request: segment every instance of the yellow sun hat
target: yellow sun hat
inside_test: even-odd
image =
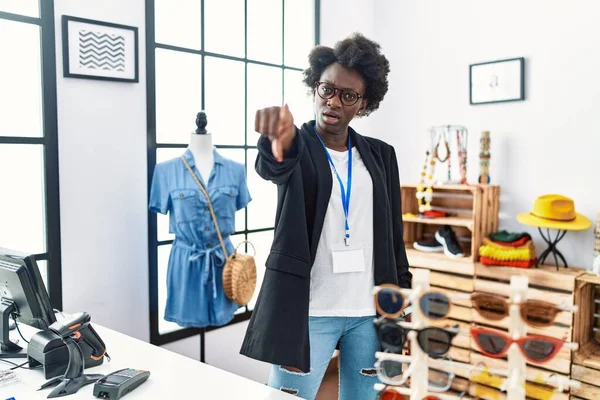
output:
[[[591,225],[591,221],[581,214],[575,212],[575,205],[572,199],[558,194],[546,194],[538,197],[535,201],[531,212],[524,212],[517,215],[517,220],[523,224],[536,227],[560,230],[587,230]]]

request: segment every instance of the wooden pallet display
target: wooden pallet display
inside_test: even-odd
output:
[[[577,279],[576,286],[575,304],[580,308],[575,320],[573,337],[580,345],[579,350],[574,352],[571,374],[572,378],[582,382],[581,387],[571,391],[573,399],[600,400],[600,334],[598,330],[600,326],[600,277],[583,272]]]
[[[402,197],[402,208],[404,227],[404,239],[411,266],[423,266],[444,271],[450,270],[469,275],[473,275],[473,263],[478,261],[478,251],[484,236],[498,229],[498,216],[500,188],[496,185],[445,185],[433,186],[433,199],[431,203],[432,209],[449,212],[449,217],[428,219],[418,217],[418,201],[416,197],[417,185],[403,185],[401,189]],[[453,228],[467,257],[456,259],[450,259],[443,254],[429,253],[425,254],[414,249],[412,244],[416,241],[433,238],[434,234],[443,225],[448,225]],[[428,265],[433,259],[435,265]]]
[[[561,268],[558,272],[555,266],[542,266],[538,268],[531,268],[491,267],[476,263],[475,268],[474,291],[498,294],[508,298],[510,294],[510,277],[514,275],[526,276],[529,281],[528,298],[549,301],[558,304],[572,305],[575,301],[576,287],[576,279],[582,274],[582,270],[577,268]],[[555,358],[549,362],[544,364],[527,363],[527,398],[543,400],[569,400],[569,392],[555,392],[551,386],[543,384],[552,374],[564,377],[571,377],[571,350],[563,348]],[[561,312],[557,317],[555,324],[547,328],[539,329],[528,327],[528,333],[555,337],[565,339],[569,342],[573,341],[574,316],[579,315],[568,312]],[[500,381],[490,386],[472,382],[470,389],[470,394],[486,400],[505,399],[504,394],[499,391],[501,385]],[[473,341],[470,356],[470,364],[475,365],[482,362],[491,368],[506,370],[508,366],[506,359],[497,359],[484,356]],[[473,309],[473,322],[482,326],[508,332],[508,318],[498,321],[492,321],[486,320]]]

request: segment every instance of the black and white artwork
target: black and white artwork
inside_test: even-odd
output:
[[[62,16],[63,45],[63,64],[65,77],[131,82],[138,82],[138,28],[69,16]]]
[[[525,96],[524,73],[524,58],[516,58],[512,59],[488,62],[470,65],[470,105],[493,103],[524,100]]]

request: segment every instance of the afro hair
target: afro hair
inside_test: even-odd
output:
[[[364,79],[366,88],[364,96],[368,101],[365,111],[365,116],[378,109],[380,104],[388,90],[388,81],[387,76],[390,70],[387,58],[381,53],[379,44],[365,37],[359,33],[354,33],[353,35],[337,43],[334,48],[320,45],[313,48],[309,55],[309,67],[303,72],[304,76],[303,82],[313,91],[326,68],[332,64],[337,63],[347,68],[357,71]]]

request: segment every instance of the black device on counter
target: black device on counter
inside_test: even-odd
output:
[[[93,383],[105,375],[93,374],[88,375],[84,374],[84,356],[79,343],[87,343],[92,349],[92,357],[101,358],[106,355],[106,347],[102,340],[90,324],[91,317],[88,313],[80,312],[62,320],[54,323],[49,327],[49,330],[59,336],[68,349],[69,357],[66,371],[63,376],[56,377],[43,384],[40,389],[59,384],[48,396],[48,398],[59,397],[65,396],[76,393],[81,387]]]
[[[126,368],[109,374],[95,383],[93,393],[95,397],[106,399],[120,399],[121,397],[134,390],[148,379],[150,375],[149,371]]]
[[[12,342],[9,337],[10,320],[14,319],[20,323],[44,330],[57,320],[52,307],[38,267],[33,255],[11,250],[0,248],[0,358],[25,358],[27,354],[22,345]]]

